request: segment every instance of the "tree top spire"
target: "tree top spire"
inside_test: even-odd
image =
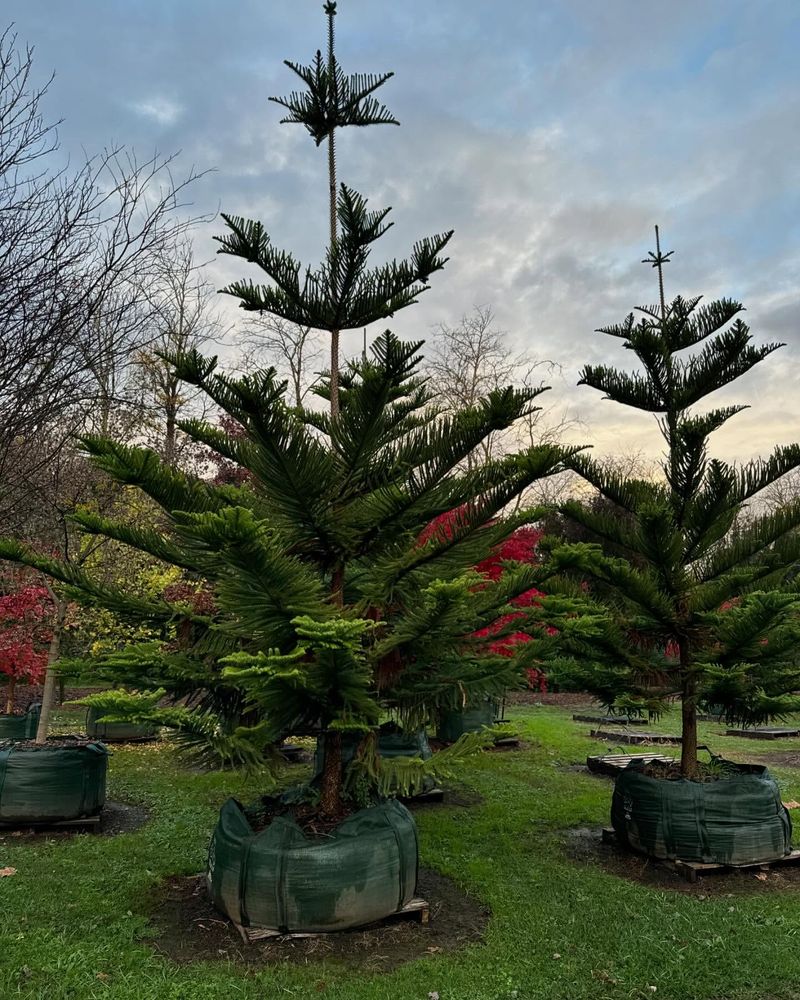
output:
[[[649,251],[647,257],[642,260],[642,263],[649,263],[658,270],[659,289],[662,321],[666,318],[666,313],[665,298],[663,276],[663,265],[669,262],[669,258],[673,255],[674,251],[670,251],[665,253],[661,253],[660,242],[659,226],[655,224],[656,252]]]

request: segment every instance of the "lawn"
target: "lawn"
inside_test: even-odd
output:
[[[201,871],[217,807],[230,793],[245,799],[264,789],[264,782],[220,773],[199,773],[184,766],[166,744],[116,749],[110,764],[110,797],[148,807],[152,818],[140,830],[114,837],[90,835],[22,842],[7,832],[0,840],[0,866],[16,867],[17,875],[0,879],[1,921],[0,996],[60,1000],[266,1000],[323,996],[332,1000],[424,1000],[434,993],[442,1000],[612,1000],[655,996],[672,1000],[798,997],[792,985],[800,983],[800,892],[747,876],[731,894],[710,883],[685,892],[608,873],[599,862],[573,860],[565,845],[566,830],[581,827],[599,828],[607,819],[612,783],[568,768],[584,761],[587,754],[609,748],[588,738],[589,725],[573,723],[567,709],[527,707],[509,713],[528,747],[516,752],[485,754],[459,770],[459,780],[483,797],[478,805],[428,808],[417,813],[423,863],[446,874],[492,909],[485,942],[445,956],[433,954],[378,975],[330,962],[244,967],[213,954],[207,962],[177,965],[160,956],[147,941],[155,932],[148,915],[161,878]],[[763,743],[725,738],[717,725],[702,725],[702,740],[739,758],[800,747],[800,740]],[[800,799],[800,770],[775,768],[786,799]],[[666,718],[653,729],[669,732],[676,722]]]

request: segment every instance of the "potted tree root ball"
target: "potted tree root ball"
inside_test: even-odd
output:
[[[572,465],[609,503],[612,514],[572,501],[563,512],[589,532],[598,544],[572,544],[553,551],[558,568],[577,576],[598,602],[586,618],[594,632],[576,645],[570,679],[612,706],[658,713],[677,701],[681,710],[681,760],[674,765],[629,766],[616,780],[611,820],[619,840],[652,857],[733,864],[765,862],[784,856],[791,848],[791,823],[776,784],[765,767],[698,758],[697,711],[722,710],[728,720],[754,725],[799,709],[800,674],[800,601],[794,568],[800,555],[800,501],[793,500],[777,510],[741,516],[749,500],[800,464],[800,446],[780,446],[767,458],[735,466],[707,456],[708,436],[745,407],[728,403],[718,409],[694,410],[709,394],[732,383],[781,345],[755,345],[737,302],[723,299],[701,306],[699,297],[664,301],[662,269],[670,254],[661,254],[656,228],[656,250],[649,258],[659,272],[660,303],[601,331],[622,342],[641,363],[641,369],[631,374],[601,366],[586,366],[580,379],[611,399],[657,416],[667,452],[659,479],[629,479],[582,455]]]
[[[158,726],[153,723],[138,723],[131,721],[105,721],[103,711],[91,705],[87,710],[86,723],[87,734],[92,738],[108,743],[141,742],[153,740],[158,736]]]
[[[476,586],[475,564],[490,556],[526,519],[500,517],[537,480],[562,472],[571,449],[548,443],[506,455],[465,477],[463,464],[491,437],[531,415],[541,389],[496,389],[474,406],[444,415],[421,373],[420,343],[402,341],[386,329],[340,371],[339,334],[380,322],[415,301],[444,262],[450,232],[418,240],[408,260],[368,267],[374,244],[387,228],[386,210],[371,211],[359,193],[335,181],[334,133],[337,127],[395,122],[373,94],[389,76],[344,75],[333,53],[334,2],[325,4],[329,27],[328,54],[295,69],[306,89],[283,100],[289,122],[302,124],[317,145],[329,143],[330,237],[322,266],[308,268],[273,245],[262,224],[229,215],[220,251],[262,271],[263,286],[246,279],[227,288],[247,310],[270,314],[330,334],[330,370],[317,389],[330,409],[303,408],[271,368],[237,378],[217,371],[217,360],[192,351],[168,357],[178,378],[207,395],[238,433],[198,420],[182,422],[183,432],[244,472],[237,483],[217,484],[170,468],[152,451],[93,436],[83,442],[96,465],[129,488],[138,486],[162,508],[150,531],[77,513],[78,524],[96,536],[114,538],[206,582],[214,600],[203,614],[190,609],[175,640],[124,651],[129,664],[138,657],[158,674],[222,680],[244,694],[254,722],[227,732],[208,711],[147,710],[147,718],[190,727],[192,740],[258,763],[285,738],[320,729],[325,737],[324,762],[315,780],[247,807],[231,799],[223,808],[210,845],[207,882],[215,904],[236,923],[285,933],[342,930],[389,916],[406,905],[415,892],[418,852],[413,818],[391,795],[401,781],[418,786],[465,754],[486,745],[485,733],[466,736],[430,759],[381,756],[378,726],[389,715],[410,733],[462,696],[494,696],[520,683],[528,664],[521,654],[498,656],[473,634],[502,615],[515,598],[544,580],[541,567],[510,562],[502,577]],[[94,601],[138,613],[125,594],[6,542],[4,553],[83,589]],[[435,532],[422,544],[419,535],[442,511],[456,511],[447,537]],[[141,619],[172,621],[175,609],[139,599]],[[527,631],[539,613],[520,607],[519,627]]]

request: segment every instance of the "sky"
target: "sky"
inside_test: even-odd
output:
[[[627,0],[403,0],[339,0],[336,52],[346,72],[395,71],[379,94],[403,126],[344,130],[339,141],[339,178],[362,193],[374,208],[392,205],[393,228],[375,249],[376,261],[405,254],[418,237],[454,228],[446,270],[433,276],[430,290],[388,324],[401,336],[423,340],[437,323],[454,324],[476,305],[489,305],[514,348],[557,364],[546,400],[554,417],[575,421],[570,436],[604,454],[660,455],[661,444],[653,418],[605,400],[577,380],[583,363],[632,364],[620,342],[594,331],[657,299],[655,272],[640,262],[654,246],[653,224],[660,224],[663,248],[676,250],[665,271],[666,293],[741,299],[757,342],[780,341],[786,345],[718,398],[753,404],[715,436],[714,452],[727,459],[748,458],[800,437],[800,2],[792,0],[681,0],[658,4]],[[282,60],[308,62],[326,40],[322,0],[4,0],[3,16],[34,49],[40,80],[55,72],[45,110],[59,119],[63,150],[76,157],[122,143],[142,157],[180,151],[174,172],[209,171],[193,186],[192,213],[223,212],[262,220],[275,243],[311,263],[319,261],[327,235],[326,157],[299,126],[280,125],[281,109],[266,99],[293,90],[295,79]],[[255,274],[233,258],[214,258],[218,218],[195,230],[195,249],[215,285]],[[344,335],[345,351],[360,350],[361,332]],[[233,321],[242,316],[226,301]]]

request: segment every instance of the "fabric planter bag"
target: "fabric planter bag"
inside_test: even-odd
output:
[[[0,744],[0,823],[46,823],[96,816],[105,805],[108,752],[102,743],[78,743],[74,746],[23,746]]]
[[[358,812],[344,820],[328,837],[309,839],[290,816],[277,816],[261,833],[254,833],[240,803],[231,798],[223,806],[209,849],[207,879],[209,891],[215,906],[238,924],[289,933],[340,931],[380,920],[403,908],[414,896],[416,890],[418,855],[416,824],[407,809],[394,799]]]
[[[783,857],[791,851],[791,818],[782,803],[778,786],[764,766],[725,762],[731,773],[718,780],[701,782],[655,778],[644,774],[642,761],[629,764],[616,780],[612,802],[612,824],[619,839],[635,850],[655,858],[736,865],[766,862]]]
[[[485,727],[492,727],[497,714],[498,706],[494,700],[486,699],[475,705],[469,706],[463,710],[446,710],[441,713],[437,733],[439,739],[450,742],[454,742],[465,733],[478,732]]]
[[[30,706],[24,715],[0,715],[0,740],[25,740],[35,738],[42,704],[36,703]]]
[[[87,710],[86,728],[87,734],[93,738],[111,742],[125,742],[152,739],[156,737],[159,728],[151,724],[136,724],[128,722],[97,722],[98,718],[104,714],[102,710],[91,707]]]

